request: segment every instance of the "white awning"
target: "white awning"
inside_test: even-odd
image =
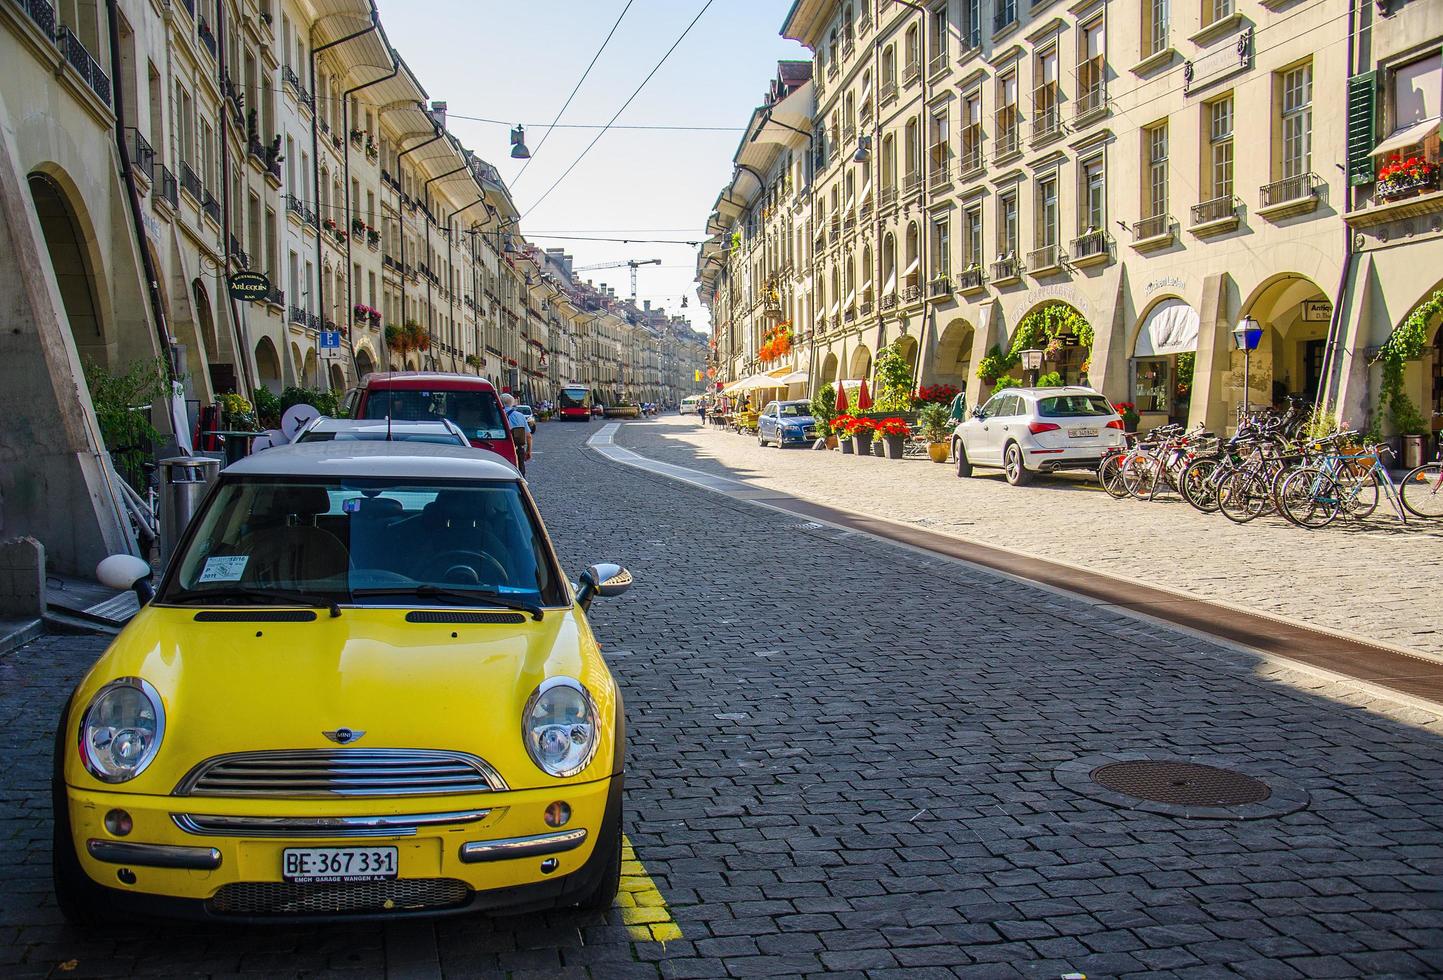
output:
[[[852,288],[847,294],[844,305],[849,308],[855,304],[856,294],[855,288]]]
[[[806,372],[798,371],[793,371],[775,379],[778,385],[804,384],[808,380],[808,376]]]
[[[1440,120],[1437,116],[1411,125],[1396,132],[1383,140],[1370,154],[1375,157],[1380,157],[1419,143],[1440,127]]]
[[[1197,351],[1200,322],[1199,314],[1181,299],[1166,299],[1153,307],[1138,332],[1134,353],[1135,357],[1158,356]]]
[[[910,276],[918,270],[920,266],[920,252],[916,257],[915,255],[903,274]]]
[[[890,273],[882,290],[882,295],[889,295],[894,292],[897,280],[895,267]]]

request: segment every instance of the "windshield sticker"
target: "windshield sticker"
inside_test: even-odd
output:
[[[357,497],[343,500],[342,509],[345,514],[357,514],[361,509],[363,498]]]
[[[209,557],[197,582],[203,583],[212,582],[232,582],[240,580],[249,558],[246,554],[237,556]]]

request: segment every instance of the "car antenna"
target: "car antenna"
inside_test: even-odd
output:
[[[393,441],[392,430],[393,386],[387,385],[387,408],[386,412],[387,430],[387,434],[386,439],[388,442]]]

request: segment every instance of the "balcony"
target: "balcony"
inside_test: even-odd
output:
[[[202,193],[201,205],[201,209],[205,216],[214,222],[219,225],[221,218],[221,207],[219,202],[209,190],[205,189]]]
[[[303,326],[307,323],[307,312],[297,306],[289,306],[287,313],[287,318],[288,322]]]
[[[232,234],[229,237],[229,248],[228,255],[231,260],[235,262],[243,269],[248,269],[250,264],[250,260],[248,255],[241,246],[240,241],[236,235]]]
[[[1062,135],[1058,106],[1054,103],[1040,106],[1034,113],[1031,146],[1037,147],[1053,141]]]
[[[174,209],[178,208],[178,184],[176,175],[163,164],[157,164],[154,171],[156,191],[156,196],[155,200],[164,202]]]
[[[129,159],[130,165],[144,175],[149,181],[154,182],[154,174],[155,154],[151,145],[139,130],[133,127],[127,127],[125,131],[127,152]]]
[[[1106,84],[1100,57],[1084,64],[1079,72],[1079,89],[1074,110],[1074,120],[1077,125],[1085,125],[1106,115],[1108,110]]]
[[[1073,266],[1080,267],[1101,264],[1111,259],[1112,238],[1104,231],[1091,230],[1073,239],[1071,246],[1071,258]]]
[[[858,220],[863,223],[869,222],[872,217],[874,209],[870,200],[863,203],[859,209]]]
[[[990,280],[996,285],[1020,281],[1025,269],[1021,262],[1012,254],[1000,257],[992,263]]]
[[[819,252],[825,249],[826,245],[826,238],[825,231],[820,231],[816,237],[814,243],[814,250]]]
[[[1375,185],[1371,205],[1345,215],[1349,224],[1355,227],[1371,227],[1391,221],[1440,213],[1443,209],[1443,193],[1440,193],[1439,166],[1425,164],[1422,173],[1416,176],[1405,173],[1396,173],[1378,180]]]
[[[950,185],[952,177],[949,161],[934,158],[928,180],[929,186],[933,192],[938,192]]]
[[[921,72],[920,63],[914,62],[904,66],[901,77],[903,87],[910,86],[920,79]]]
[[[841,138],[843,145],[851,145],[855,143],[857,134],[857,130],[855,125],[850,123],[843,127]]]
[[[985,287],[986,277],[980,265],[974,265],[960,271],[955,278],[955,287],[958,292],[965,294],[980,291]]]
[[[895,292],[886,293],[881,296],[879,305],[881,311],[886,311],[895,308],[898,302],[898,298]]]
[[[1162,213],[1135,222],[1132,227],[1133,238],[1132,247],[1141,252],[1148,252],[1169,246],[1175,241],[1174,220],[1170,214]]]
[[[263,297],[263,301],[269,305],[277,307],[285,307],[285,291],[272,284]]]
[[[947,297],[952,295],[953,287],[950,277],[944,273],[933,278],[928,284],[928,293],[929,297],[934,298]]]
[[[958,162],[958,168],[959,176],[964,180],[981,171],[984,164],[982,150],[982,140],[980,124],[972,124],[965,128],[962,135],[961,146]]]
[[[844,215],[843,224],[843,229],[844,233],[849,234],[855,230],[857,226],[857,218],[855,213],[850,211]]]
[[[886,80],[881,83],[879,90],[879,101],[881,105],[885,105],[892,101],[895,101],[898,95],[898,89],[895,80]]]
[[[1009,121],[1005,118],[999,118],[997,135],[994,141],[994,153],[993,160],[994,164],[1002,164],[1019,155],[1018,129],[1014,121]]]
[[[920,194],[923,182],[923,178],[921,173],[909,173],[904,175],[902,192],[904,197],[910,197]]]
[[[186,162],[182,161],[180,165],[180,189],[184,191],[195,200],[197,204],[201,203],[204,194],[202,182],[199,177]]]
[[[217,57],[217,42],[213,31],[204,16],[196,16],[197,37],[213,59]]]
[[[827,67],[826,76],[829,81],[835,81],[839,75],[839,67],[836,59],[829,62]]]
[[[841,221],[839,216],[834,215],[830,220],[829,227],[829,237],[831,242],[835,243],[840,240],[841,232]]]
[[[1316,209],[1319,201],[1319,187],[1322,182],[1318,175],[1310,172],[1287,178],[1265,185],[1260,190],[1260,203],[1257,214],[1269,220],[1273,220],[1311,212]]]
[[[930,59],[928,68],[930,78],[936,78],[942,76],[945,72],[949,70],[949,60],[946,52],[941,52]]]
[[[25,12],[46,37],[53,38],[55,34],[56,16],[54,7],[46,0],[17,0],[18,4]]]
[[[80,40],[68,26],[62,25],[55,31],[55,41],[65,58],[81,79],[107,107],[111,105],[112,97],[111,83],[109,78]]]
[[[1235,229],[1240,221],[1241,201],[1231,195],[1225,195],[1194,205],[1191,209],[1191,223],[1188,231],[1198,237],[1206,237],[1223,233]]]
[[[870,33],[872,25],[868,12],[864,10],[857,24],[857,37],[860,39],[864,38]]]
[[[922,289],[919,283],[912,282],[903,286],[901,292],[901,301],[904,303],[913,303],[919,301],[922,297]]]
[[[1057,244],[1046,244],[1029,252],[1027,258],[1027,267],[1033,276],[1039,276],[1059,271],[1062,267],[1062,255],[1061,250]]]

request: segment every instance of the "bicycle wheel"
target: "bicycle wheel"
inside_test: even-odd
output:
[[[1205,458],[1192,461],[1185,468],[1179,480],[1181,494],[1187,502],[1200,511],[1207,513],[1218,510],[1216,484],[1214,480],[1221,462],[1213,458]]]
[[[1246,523],[1258,517],[1268,508],[1270,492],[1269,482],[1257,473],[1246,471],[1236,472],[1220,485],[1218,495],[1219,508],[1225,516],[1237,523]]]
[[[1127,458],[1123,465],[1122,476],[1124,485],[1128,493],[1139,499],[1150,500],[1155,496],[1160,480],[1161,462],[1154,457],[1142,455]]]
[[[1370,468],[1359,471],[1353,468],[1346,467],[1334,475],[1341,498],[1341,512],[1356,520],[1362,520],[1372,515],[1377,507],[1381,495],[1380,480],[1375,471]]]
[[[1301,527],[1315,529],[1323,527],[1335,519],[1340,511],[1341,491],[1333,477],[1315,468],[1303,468],[1294,471],[1283,481],[1278,493],[1279,510],[1287,520]]]
[[[1105,492],[1115,499],[1121,499],[1128,496],[1122,477],[1122,462],[1125,454],[1117,453],[1104,458],[1099,466],[1098,475],[1099,482]]]
[[[1410,513],[1423,518],[1443,518],[1443,461],[1435,461],[1418,467],[1408,473],[1400,483],[1400,495],[1403,506]]]

